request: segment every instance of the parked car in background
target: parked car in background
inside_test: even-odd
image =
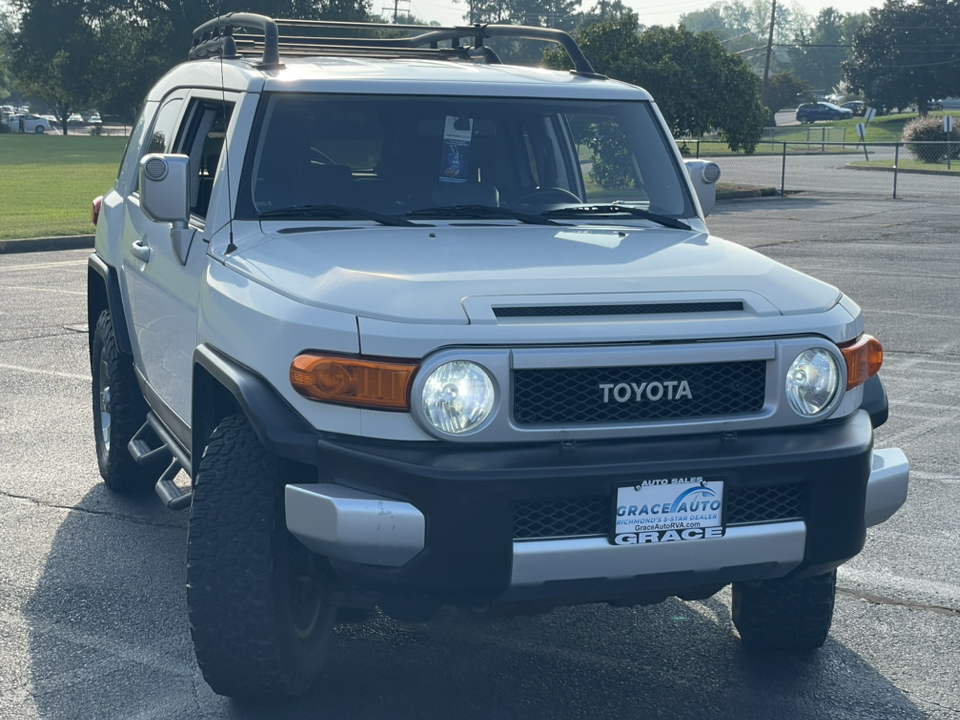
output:
[[[95,111],[86,116],[86,122],[89,124],[102,124],[102,120],[100,114]]]
[[[932,109],[937,110],[947,110],[960,109],[960,97],[950,97],[932,101]]]
[[[77,113],[73,113],[68,116],[67,121],[69,125],[81,124],[85,124],[85,121],[81,115]]]
[[[821,120],[838,120],[852,118],[854,113],[849,109],[841,107],[829,102],[821,101],[819,102],[802,104],[797,108],[796,118],[801,124],[811,123]]]
[[[844,103],[840,105],[841,109],[847,109],[851,110],[854,116],[864,116],[866,111],[866,105],[865,101],[855,100]]]
[[[52,130],[51,124],[46,118],[31,114],[15,114],[7,117],[4,121],[11,129],[14,132],[18,132],[19,128],[20,118],[23,117],[24,123],[24,132],[29,132],[41,134],[48,131]]]

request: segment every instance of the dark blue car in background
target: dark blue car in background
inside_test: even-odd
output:
[[[799,106],[796,113],[796,119],[802,124],[815,122],[819,120],[838,120],[850,118],[853,116],[852,110],[838,106],[829,102],[822,101],[813,103],[806,103]]]

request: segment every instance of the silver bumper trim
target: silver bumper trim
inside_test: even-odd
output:
[[[422,551],[425,543],[425,520],[423,514],[411,504],[330,483],[297,485],[290,484],[285,487],[286,524],[289,531],[311,550],[329,557],[353,562],[390,567],[400,567]]]
[[[511,585],[515,587],[536,585],[552,581],[598,579],[622,579],[654,574],[690,571],[710,572],[736,566],[776,563],[777,567],[767,577],[783,576],[803,560],[807,527],[802,520],[779,523],[728,528],[724,537],[718,539],[671,542],[653,545],[612,545],[604,537],[515,542]]]
[[[871,472],[867,487],[865,509],[865,522],[867,527],[879,524],[890,518],[906,501],[909,481],[909,462],[902,451],[898,448],[874,450]]]

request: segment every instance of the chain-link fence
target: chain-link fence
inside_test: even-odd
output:
[[[810,142],[763,140],[752,155],[731,152],[725,142],[718,140],[677,140],[678,144],[691,156],[711,158],[722,167],[721,182],[775,188],[782,193],[809,191],[882,195],[895,198],[923,196],[951,197],[960,196],[960,142],[867,143],[829,139],[831,129],[835,137],[841,134],[837,128],[810,128],[816,140]]]

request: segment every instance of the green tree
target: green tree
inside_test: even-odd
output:
[[[11,40],[11,60],[17,76],[17,86],[23,94],[38,97],[47,103],[61,122],[64,134],[68,133],[67,119],[71,112],[87,108],[92,98],[92,91],[97,81],[93,71],[96,58],[96,35],[86,19],[83,0],[35,0],[21,15],[18,29]]]
[[[0,7],[0,99],[6,99],[13,93],[13,79],[9,71],[10,59],[10,45],[13,34],[13,24],[9,16]]]
[[[850,57],[850,46],[854,31],[867,20],[864,14],[855,15],[851,14],[845,15],[832,7],[827,7],[820,10],[810,29],[801,29],[795,36],[795,47],[789,49],[795,74],[807,82],[816,90],[826,92],[840,83],[843,78],[842,64]]]
[[[769,77],[763,102],[769,111],[768,124],[773,124],[773,116],[778,110],[788,107],[795,107],[804,100],[810,97],[812,91],[809,83],[790,72],[780,72]]]
[[[221,0],[21,0],[15,0],[20,22],[12,44],[12,66],[18,75],[19,87],[26,93],[43,98],[64,123],[70,112],[95,107],[105,112],[131,117],[154,82],[171,67],[187,59],[194,28],[225,11]],[[243,9],[277,17],[359,21],[370,19],[371,0],[249,0]]]
[[[218,0],[87,0],[89,16],[97,18],[116,18],[129,25],[148,29],[148,33],[141,36],[148,45],[146,51],[161,64],[155,68],[154,79],[185,59],[192,42],[192,33],[196,27],[219,15],[237,9]],[[352,22],[369,20],[372,0],[248,0],[243,6],[243,11],[263,14],[278,18],[321,19]],[[40,2],[44,0],[18,0],[24,3]],[[149,83],[142,91],[149,89]]]
[[[576,14],[572,28],[577,29],[591,25],[600,22],[611,21],[621,19],[626,15],[631,14],[633,11],[620,0],[606,0],[603,2],[598,1],[591,9]]]
[[[740,55],[756,73],[762,74],[765,66],[771,7],[769,0],[755,0],[749,4],[739,0],[719,0],[706,8],[681,15],[679,23],[694,33],[709,32],[716,36],[728,51]],[[774,36],[775,50],[771,58],[771,72],[789,71],[792,67],[790,55],[781,48],[783,40],[805,30],[810,18],[797,6],[791,7],[781,1],[777,6],[774,25]]]
[[[468,23],[480,23],[513,24],[555,28],[570,30],[578,24],[580,16],[577,10],[581,0],[453,0],[467,6],[464,18]]]
[[[698,136],[714,130],[719,132],[733,150],[753,151],[762,133],[767,113],[759,98],[759,79],[738,56],[730,54],[711,33],[694,34],[685,28],[665,28],[657,26],[640,33],[637,15],[630,15],[616,21],[596,24],[578,31],[575,37],[597,72],[619,80],[642,86],[652,94],[674,136]],[[546,63],[555,68],[570,67],[563,51],[550,50],[545,57]]]
[[[887,0],[883,7],[871,9],[866,23],[854,34],[851,59],[842,65],[852,92],[863,92],[872,104],[890,108],[916,103],[920,115],[926,115],[931,99],[960,94],[960,48],[957,44],[955,28],[960,27],[960,3],[955,0]]]
[[[166,61],[166,53],[151,30],[143,24],[119,20],[115,17],[98,18],[95,23],[99,40],[94,70],[97,80],[93,103],[102,115],[111,115],[131,124],[137,114],[147,90],[156,80]]]
[[[581,16],[576,10],[581,0],[454,0],[467,3],[467,12],[463,18],[471,23],[511,24],[554,28],[570,31],[578,24]],[[538,65],[542,59],[544,46],[542,42],[499,38],[493,39],[486,44],[505,61],[513,64]]]

